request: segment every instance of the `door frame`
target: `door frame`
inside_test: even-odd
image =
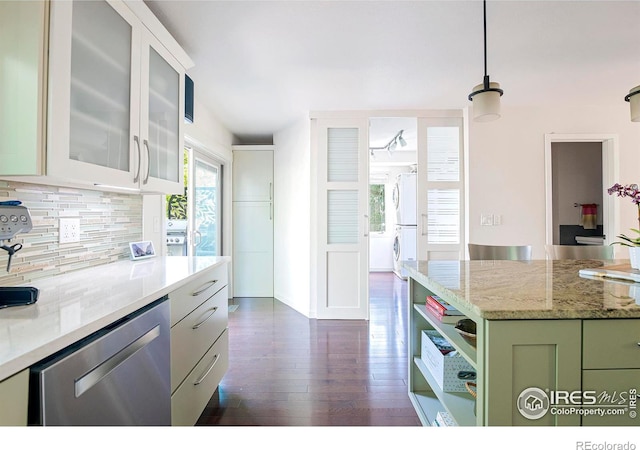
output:
[[[546,222],[545,233],[545,242],[548,246],[553,244],[552,163],[552,143],[586,142],[602,144],[602,182],[605,189],[617,182],[619,169],[619,135],[602,133],[590,134],[553,134],[545,134],[545,218]],[[605,245],[611,244],[614,238],[619,232],[619,215],[618,204],[612,196],[603,196],[602,214],[605,239]]]

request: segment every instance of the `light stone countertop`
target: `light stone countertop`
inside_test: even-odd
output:
[[[157,300],[187,283],[201,272],[230,261],[230,257],[193,257],[171,256],[138,261],[126,260],[76,271],[28,283],[40,290],[38,301],[33,305],[11,307],[0,309],[0,381],[129,314]]]
[[[572,319],[640,318],[640,283],[580,277],[579,270],[585,268],[606,268],[614,270],[631,270],[627,260],[534,260],[530,261],[420,261],[403,263],[409,275],[426,288],[450,302],[468,315],[492,320],[529,319]]]

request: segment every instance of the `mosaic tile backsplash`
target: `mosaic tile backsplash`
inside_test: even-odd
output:
[[[13,256],[10,273],[6,273],[7,253],[0,249],[0,286],[9,286],[23,284],[39,278],[48,277],[92,266],[110,263],[120,259],[129,259],[129,242],[142,240],[142,196],[136,195],[32,184],[0,180],[0,201],[19,200],[29,209],[33,224],[33,228],[29,233],[19,234],[7,244],[20,243],[24,246]],[[80,241],[72,243],[59,243],[59,218],[78,218],[80,222]]]

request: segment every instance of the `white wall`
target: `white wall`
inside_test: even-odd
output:
[[[274,134],[274,226],[274,297],[305,315],[310,317],[310,274],[311,268],[310,241],[311,237],[310,180],[310,118],[302,118],[286,129]]]
[[[504,245],[529,244],[533,246],[533,258],[545,259],[545,162],[544,135],[548,133],[571,134],[586,133],[617,134],[619,138],[619,182],[623,184],[640,182],[640,126],[629,121],[628,104],[621,102],[620,107],[600,108],[570,108],[564,107],[542,108],[503,108],[501,119],[486,123],[469,122],[469,242],[485,244]],[[620,199],[620,229],[624,231],[637,225],[637,210],[628,199]],[[482,213],[502,214],[502,226],[480,226],[480,217]],[[621,230],[614,230],[615,234],[619,234]]]

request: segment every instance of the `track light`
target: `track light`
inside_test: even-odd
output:
[[[398,137],[398,142],[400,143],[401,147],[405,147],[407,144],[407,143],[402,136],[402,132],[404,131],[401,131]]]
[[[500,118],[500,98],[503,94],[503,90],[500,87],[499,83],[495,82],[491,82],[487,73],[487,43],[486,20],[486,0],[483,0],[483,14],[484,44],[484,74],[483,83],[474,87],[472,92],[467,98],[474,103],[473,110],[474,120],[480,122],[491,121]]]
[[[387,144],[381,147],[370,147],[370,153],[373,158],[374,154],[374,150],[387,150],[390,156],[396,149],[399,142],[402,147],[406,147],[407,143],[402,136],[404,130],[400,130]]]
[[[632,122],[640,122],[640,85],[635,87],[630,90],[628,95],[625,96],[624,100],[630,103],[630,114]]]

